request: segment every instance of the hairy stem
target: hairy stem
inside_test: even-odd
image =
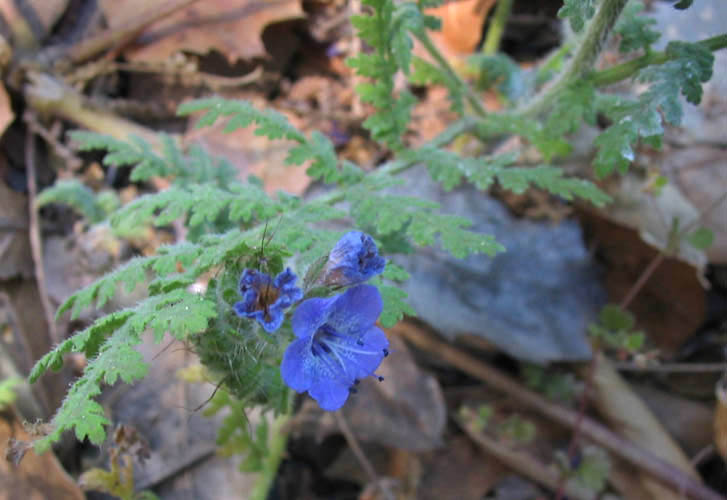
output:
[[[651,52],[645,55],[629,61],[592,74],[588,77],[595,87],[599,87],[606,86],[629,78],[633,76],[639,71],[647,66],[664,64],[671,59],[670,55],[665,51]],[[727,48],[727,33],[702,40],[697,43],[713,52],[722,49]]]
[[[512,0],[498,0],[497,5],[484,42],[482,50],[483,54],[488,55],[493,55],[499,50],[500,44],[511,9],[512,5]]]
[[[517,110],[518,114],[533,117],[538,115],[550,106],[564,88],[577,79],[585,76],[590,72],[599,54],[606,39],[628,0],[603,0],[598,11],[588,25],[577,51],[568,66],[550,86],[534,98],[524,107]]]
[[[463,80],[437,48],[426,33],[423,31],[416,33],[416,36],[430,55],[447,75],[453,81],[460,87],[474,111],[478,116],[483,117],[488,115],[482,104],[480,98],[476,95],[468,84]]]
[[[277,476],[279,466],[282,460],[287,447],[288,433],[286,429],[286,425],[290,419],[290,415],[286,414],[277,416],[270,430],[272,438],[270,442],[268,452],[265,456],[262,469],[249,496],[249,500],[266,500]]]

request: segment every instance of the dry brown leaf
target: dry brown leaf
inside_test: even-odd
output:
[[[81,490],[62,468],[56,459],[54,454],[49,452],[39,456],[32,452],[26,454],[17,467],[8,460],[0,460],[0,500],[44,500],[48,499],[69,500],[81,500],[85,498]],[[1,418],[0,423],[0,443],[6,444],[10,438],[15,440],[15,447],[12,451],[17,454],[22,452],[22,442],[28,442],[32,440],[18,420],[13,418],[9,419]]]
[[[725,387],[726,380],[723,378],[717,385],[715,390],[717,402],[714,417],[714,443],[717,450],[723,459],[727,460],[727,387]]]
[[[417,498],[421,500],[433,500],[447,498],[456,498],[460,500],[478,500],[484,497],[508,472],[505,466],[500,463],[495,457],[481,453],[468,438],[461,436],[452,439],[444,450],[432,452],[423,458],[423,468],[422,479],[418,492]]]
[[[596,361],[593,379],[594,396],[593,400],[599,411],[618,433],[627,438],[642,449],[646,449],[663,460],[677,467],[696,480],[699,476],[689,459],[674,441],[654,415],[612,366],[604,356],[600,355]],[[650,492],[649,498],[657,498],[665,500],[677,500],[683,497],[644,473],[640,473],[639,482],[644,489]]]
[[[0,0],[0,12],[12,35],[14,45],[25,47],[31,47],[36,46],[46,37],[60,17],[66,10],[69,0],[26,0],[22,2],[15,0]]]
[[[674,353],[690,338],[703,322],[707,308],[706,294],[698,278],[695,268],[681,259],[666,257],[628,307],[638,320],[638,327],[644,329],[652,342],[667,356]],[[603,214],[588,213],[584,214],[582,221],[606,269],[605,283],[610,301],[614,303],[620,302],[657,254],[657,250],[645,243],[636,231],[611,220]]]
[[[310,183],[310,179],[305,173],[309,163],[301,165],[286,165],[284,161],[288,154],[289,149],[298,143],[288,140],[271,140],[254,134],[255,128],[251,126],[228,133],[222,131],[226,123],[220,122],[213,126],[198,130],[190,125],[190,131],[185,139],[185,143],[192,142],[198,143],[207,148],[213,156],[226,158],[238,171],[238,176],[242,181],[250,175],[254,175],[262,179],[267,193],[273,193],[280,189],[296,196],[302,194]],[[300,129],[303,122],[294,115],[281,111],[294,126]],[[265,103],[252,103],[260,110]]]
[[[725,195],[727,191],[727,153],[724,149],[713,147],[693,147],[680,150],[670,151],[664,158],[664,170],[670,174],[670,178],[675,180],[678,187],[688,201],[692,203],[702,216],[700,224],[712,230],[714,235],[714,242],[706,251],[709,261],[716,264],[727,264],[727,199]]]
[[[427,10],[427,14],[433,15],[441,18],[442,24],[441,31],[432,31],[430,35],[435,44],[448,56],[453,57],[468,55],[474,51],[481,38],[484,21],[496,0],[460,0]]]
[[[266,26],[278,22],[305,17],[299,0],[201,0],[153,24],[143,31],[125,53],[128,58],[135,61],[158,62],[166,60],[177,51],[186,51],[203,54],[218,49],[232,64],[239,59],[249,59],[265,55],[265,48],[262,42],[261,35]],[[101,0],[100,6],[112,28],[121,26],[134,16],[165,0]]]
[[[18,276],[29,277],[33,275],[33,268],[27,231],[28,223],[27,200],[25,196],[11,190],[4,183],[0,182],[0,234],[0,280],[12,278]]]
[[[11,104],[9,96],[4,86],[5,85],[0,84],[0,136],[2,136],[5,131],[10,124],[14,121],[15,117]]]

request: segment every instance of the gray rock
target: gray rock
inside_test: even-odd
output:
[[[459,260],[438,249],[427,249],[394,260],[413,275],[404,287],[419,317],[450,339],[465,333],[481,336],[515,357],[541,363],[564,360],[573,361],[590,359],[591,351],[586,336],[586,326],[594,317],[605,301],[605,294],[598,280],[597,271],[584,246],[580,227],[575,221],[567,220],[555,225],[516,218],[498,201],[468,185],[445,193],[418,167],[407,173],[406,194],[440,202],[443,212],[468,217],[474,222],[472,230],[493,235],[508,249],[494,258],[481,255]]]

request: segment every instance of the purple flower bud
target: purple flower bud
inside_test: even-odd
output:
[[[302,290],[294,285],[298,277],[287,267],[283,272],[279,273],[274,280],[267,274],[253,269],[244,269],[239,282],[239,291],[242,296],[243,300],[234,304],[233,308],[236,314],[241,317],[256,319],[268,333],[273,332],[280,327],[284,319],[284,310],[303,297]]]
[[[322,284],[326,286],[348,286],[362,283],[384,271],[386,260],[378,254],[378,250],[372,237],[360,231],[350,231],[339,240],[331,251],[322,272]]]
[[[383,308],[382,299],[376,287],[369,285],[360,285],[349,289],[344,293],[327,298],[313,298],[305,301],[296,310],[292,319],[293,330],[297,338],[286,348],[281,366],[281,375],[286,384],[298,392],[307,391],[318,403],[323,410],[334,411],[342,406],[360,379],[372,375],[388,352],[389,343],[384,333],[375,323]]]

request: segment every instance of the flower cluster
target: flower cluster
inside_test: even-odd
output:
[[[325,298],[318,297],[305,300],[297,307],[292,319],[292,328],[296,338],[286,349],[281,366],[281,375],[286,385],[299,392],[308,392],[324,410],[336,410],[342,406],[361,378],[372,376],[388,352],[389,343],[384,333],[375,324],[384,307],[381,296],[376,286],[361,284],[384,271],[385,263],[371,237],[359,231],[351,231],[342,237],[331,251],[317,278],[318,284],[335,289],[348,287],[344,292]],[[267,332],[273,332],[282,325],[286,309],[303,298],[303,291],[295,285],[297,277],[289,268],[273,278],[262,272],[246,269],[240,278],[239,291],[244,299],[233,306],[239,316],[257,320]]]

